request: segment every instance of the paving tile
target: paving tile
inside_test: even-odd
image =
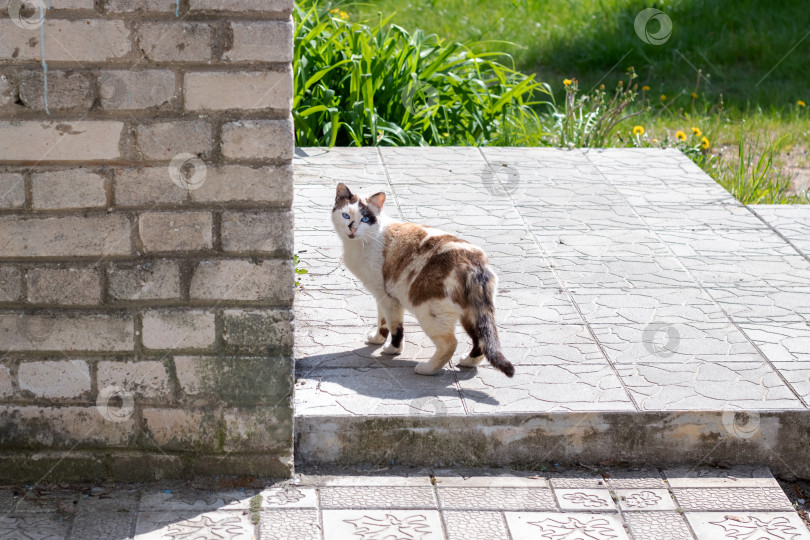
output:
[[[537,169],[544,167],[567,167],[571,169],[591,171],[596,169],[587,156],[589,149],[567,149],[547,147],[496,147],[486,146],[479,149],[490,163],[517,163]]]
[[[562,257],[566,258],[581,257],[636,257],[640,258],[665,257],[670,253],[666,245],[658,239],[654,232],[643,230],[627,230],[619,234],[611,230],[587,231],[563,230],[554,232],[540,231],[535,231],[535,237],[539,245],[545,254],[554,258]]]
[[[393,368],[327,368],[310,371],[303,381],[300,376],[295,386],[295,407],[297,415],[369,416],[392,415],[464,415],[464,409],[452,372],[446,369],[443,374],[430,377],[415,374],[412,367]]]
[[[657,469],[639,469],[637,470],[619,470],[611,471],[607,479],[607,481],[613,489],[666,489],[667,486]]]
[[[402,210],[403,220],[413,222],[440,229],[449,233],[463,237],[470,229],[525,229],[521,215],[511,203],[506,203],[501,206],[483,205],[467,205],[460,207],[456,205],[433,205],[403,206]]]
[[[199,490],[187,488],[179,488],[165,491],[147,491],[141,496],[140,510],[175,510],[179,511],[194,510],[232,510],[237,509],[241,510],[249,508],[250,498],[257,494],[258,490],[222,492],[211,492],[207,490]]]
[[[442,513],[444,520],[448,540],[510,540],[505,521],[500,512],[473,511],[450,511],[446,510]]]
[[[344,540],[352,538],[370,539],[375,538],[418,538],[422,540],[439,540],[444,538],[443,529],[439,512],[434,510],[323,510],[324,540]]]
[[[66,538],[70,521],[61,516],[50,513],[44,514],[35,514],[15,517],[4,514],[0,516],[0,538],[12,540],[13,539],[60,540]]]
[[[633,207],[635,211],[649,228],[656,231],[689,230],[734,230],[767,229],[766,225],[746,207],[734,205],[679,204],[666,206],[637,206]]]
[[[319,167],[332,166],[356,166],[382,164],[377,147],[336,147],[331,148],[319,147],[297,147],[293,159],[294,167],[304,170],[311,166]]]
[[[758,512],[744,511],[731,513],[725,512],[687,512],[685,516],[695,533],[698,540],[733,539],[749,538],[760,540],[810,540],[810,533],[795,512]]]
[[[539,232],[553,232],[563,230],[597,231],[616,230],[643,230],[647,228],[644,222],[630,204],[621,204],[608,206],[559,206],[549,205],[523,206],[519,207],[519,211],[531,230]]]
[[[786,362],[776,361],[772,363],[779,371],[793,389],[806,403],[810,403],[810,361],[798,362]]]
[[[430,477],[426,474],[422,474],[413,476],[404,476],[390,475],[384,473],[380,475],[364,475],[360,476],[344,475],[339,476],[327,475],[318,475],[304,478],[304,483],[311,481],[315,481],[318,485],[343,487],[350,486],[371,486],[404,487],[425,487],[430,488],[432,485]]]
[[[285,509],[283,510],[265,510],[261,511],[260,532],[260,539],[265,540],[321,540],[322,536],[318,512],[317,510],[295,509]]]
[[[780,324],[797,322],[807,323],[810,319],[810,287],[752,287],[734,286],[732,287],[709,287],[707,291],[729,316],[733,321],[747,323],[776,323]]]
[[[663,471],[669,485],[674,488],[709,488],[732,487],[758,487],[779,488],[778,484],[767,467],[738,465],[728,468],[689,467],[685,466],[668,468]]]
[[[646,511],[675,510],[676,508],[668,489],[619,489],[615,491],[620,508],[624,511]]]
[[[694,288],[697,284],[695,280],[676,258],[668,256],[656,257],[564,257],[556,256],[551,258],[551,265],[568,288],[595,288],[599,287],[612,288]]]
[[[635,324],[644,324],[656,322],[677,323],[698,323],[728,320],[724,312],[707,293],[697,287],[681,288],[660,288],[652,289],[630,288],[626,289],[606,288],[572,288],[571,293],[585,320],[590,323]]]
[[[555,489],[588,488],[607,488],[607,480],[601,476],[593,476],[585,475],[579,472],[573,472],[568,471],[561,473],[550,473],[550,483]]]
[[[412,165],[419,164],[420,166],[443,165],[448,163],[476,165],[480,162],[485,162],[483,156],[477,147],[471,146],[442,147],[438,146],[429,147],[419,146],[380,146],[379,151],[387,167],[394,167],[400,165]]]
[[[791,510],[791,504],[780,487],[723,487],[713,488],[703,487],[701,488],[672,488],[672,492],[681,508],[685,511],[728,511],[741,510],[758,511]]]
[[[550,489],[538,487],[533,488],[519,487],[448,487],[440,486],[437,491],[442,509],[451,510],[554,510],[556,506]]]
[[[810,360],[810,326],[805,322],[797,322],[787,323],[776,322],[772,323],[740,323],[740,327],[755,343],[772,362],[797,362]]]
[[[441,205],[456,205],[460,207],[467,205],[481,206],[510,204],[510,198],[508,194],[500,191],[490,183],[486,183],[483,179],[477,182],[465,178],[464,182],[405,183],[394,181],[394,187],[397,200],[402,207],[412,207],[441,201]]]
[[[613,186],[606,182],[579,182],[575,180],[552,186],[542,183],[527,180],[522,182],[519,189],[511,195],[519,209],[524,206],[571,206],[575,207],[598,206],[602,207],[609,206],[620,206],[628,204],[626,198]]]
[[[594,511],[616,511],[617,507],[608,490],[604,489],[577,488],[567,489],[555,489],[554,493],[558,504],[561,509],[566,512],[575,511],[591,512]]]
[[[294,189],[294,208],[313,207],[320,208],[325,216],[329,216],[335,202],[335,188],[314,184],[295,184]],[[393,207],[397,197],[392,191],[385,177],[379,177],[371,182],[363,182],[346,179],[345,183],[352,192],[364,197],[374,194],[381,191],[387,194],[387,204]],[[334,231],[330,227],[329,231],[334,235]]]
[[[495,300],[496,308],[496,321],[499,326],[535,325],[569,323],[582,323],[582,318],[566,292],[558,287],[552,288],[512,288],[499,290]]]
[[[609,365],[599,365],[564,364],[558,365],[523,366],[518,368],[513,378],[507,378],[501,372],[489,367],[480,367],[475,371],[459,371],[457,375],[466,407],[471,414],[514,413],[564,411],[623,411],[634,410],[632,403]]]
[[[714,257],[721,257],[725,255],[736,256],[775,257],[796,255],[795,250],[776,234],[766,228],[762,230],[693,230],[661,231],[657,234],[674,252],[676,256],[689,258],[709,256]]]
[[[764,362],[725,362],[709,360],[704,362],[679,363],[675,362],[646,364],[642,363],[616,365],[619,375],[641,410],[652,411],[685,410],[717,410],[727,408],[766,410],[791,409],[805,409],[802,404],[774,371]]]
[[[167,538],[227,538],[231,540],[254,540],[254,527],[247,512],[233,511],[191,512],[187,511],[153,510],[139,513],[137,519],[135,540],[163,540]]]
[[[327,486],[320,489],[320,499],[322,508],[326,509],[333,508],[351,509],[355,508],[412,509],[430,509],[437,508],[437,504],[432,487],[406,486]]]
[[[595,540],[630,540],[618,516],[604,513],[600,514],[588,513],[561,513],[506,512],[505,517],[513,540],[526,540],[538,538],[563,538]]]
[[[260,494],[262,497],[262,509],[310,508],[317,508],[318,504],[318,496],[316,490],[311,488],[304,488],[291,485],[284,485],[286,486],[274,487],[263,490]]]
[[[756,205],[749,207],[786,238],[806,256],[810,258],[810,208],[806,205]]]
[[[557,324],[511,325],[506,322],[499,324],[499,338],[505,355],[515,366],[582,364],[607,366],[607,362],[603,354],[585,326],[580,324]],[[466,347],[460,351],[466,354]]]
[[[636,182],[624,184],[614,183],[614,175],[606,175],[626,201],[635,206],[651,206],[693,204],[714,205],[724,204],[729,205],[740,205],[732,195],[716,183],[689,183],[681,181],[657,183],[640,183]]]
[[[458,476],[452,469],[447,471],[438,470],[434,471],[436,481],[438,486],[442,488],[447,488],[451,487],[455,488],[474,487],[482,488],[497,487],[524,488],[547,488],[549,485],[547,479],[536,475],[529,477],[509,475],[481,476]]]
[[[639,540],[683,540],[692,539],[693,537],[681,514],[674,512],[631,512],[623,516],[630,529],[634,539]]]
[[[810,282],[810,262],[800,255],[764,256],[725,253],[723,254],[710,254],[700,257],[680,257],[679,261],[687,268],[697,281],[710,288],[717,287],[760,287],[764,288],[807,287]]]
[[[124,490],[119,488],[106,490],[102,498],[90,496],[80,498],[71,530],[71,537],[76,539],[91,538],[101,540],[119,540],[129,538],[132,525],[135,521],[138,496],[136,490]]]
[[[386,182],[386,174],[385,169],[381,163],[350,163],[327,165],[309,165],[301,164],[296,161],[294,165],[294,186],[301,186],[307,185],[322,186],[327,191],[333,193],[338,183],[345,183],[353,187],[357,185],[369,186],[378,183]],[[328,212],[332,206],[323,208]]]

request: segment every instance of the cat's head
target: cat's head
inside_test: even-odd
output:
[[[339,182],[336,192],[335,202],[332,212],[332,220],[337,233],[343,238],[351,240],[361,239],[376,232],[379,228],[379,219],[386,197],[383,192],[379,192],[367,198],[362,198],[352,193],[345,184]]]

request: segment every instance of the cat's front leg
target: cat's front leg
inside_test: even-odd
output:
[[[403,322],[404,320],[404,308],[397,300],[390,299],[381,304],[388,327],[391,333],[391,341],[383,349],[383,354],[396,355],[401,353],[404,334]]]
[[[368,333],[366,343],[378,345],[385,343],[389,333],[383,311],[379,303],[377,303],[377,311],[378,317],[377,326],[375,329]]]

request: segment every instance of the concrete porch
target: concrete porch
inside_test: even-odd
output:
[[[296,297],[296,456],[299,463],[487,464],[624,460],[649,464],[723,461],[769,465],[775,471],[808,477],[810,464],[810,207],[743,206],[677,150],[563,150],[543,148],[388,148],[336,149],[300,148],[295,157],[296,250],[308,272]],[[406,320],[404,354],[391,359],[363,341],[376,319],[374,300],[342,266],[340,243],[331,227],[329,212],[338,180],[366,195],[381,190],[388,194],[387,211],[403,219],[440,227],[485,248],[499,273],[498,326],[507,357],[517,366],[512,380],[485,364],[473,371],[451,366],[435,378],[414,375],[413,364],[430,356],[432,345],[412,318]],[[469,340],[459,327],[456,361],[469,352]]]

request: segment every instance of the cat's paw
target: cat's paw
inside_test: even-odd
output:
[[[370,344],[379,345],[385,343],[386,337],[381,334],[375,329],[368,333],[366,340],[366,343]]]
[[[384,347],[382,351],[384,354],[393,355],[397,355],[401,353],[402,348],[400,347],[395,347],[390,343]]]
[[[457,365],[461,367],[474,368],[481,364],[485,357],[484,355],[477,357],[473,357],[469,355],[463,359],[459,361]]]
[[[416,374],[425,375],[434,375],[442,371],[442,367],[435,368],[430,362],[421,362],[415,366],[414,370]]]

